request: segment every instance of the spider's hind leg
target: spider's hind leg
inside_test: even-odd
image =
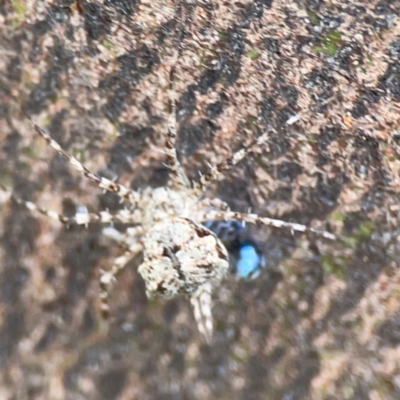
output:
[[[116,258],[110,270],[106,271],[101,270],[101,275],[99,284],[100,288],[100,303],[101,301],[100,309],[102,318],[106,320],[110,317],[110,310],[108,302],[109,298],[109,289],[112,283],[116,280],[116,276],[136,254],[142,250],[142,246],[138,241],[129,247],[120,257]]]
[[[205,339],[207,343],[211,342],[213,331],[212,306],[212,288],[211,284],[207,283],[199,288],[190,298],[191,303],[193,310],[193,312],[199,331]]]

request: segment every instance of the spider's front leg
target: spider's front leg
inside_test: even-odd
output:
[[[269,137],[269,132],[265,132],[256,139],[253,143],[248,146],[241,149],[234,153],[231,157],[224,161],[216,165],[210,167],[210,171],[205,174],[201,176],[199,182],[195,183],[193,188],[193,192],[195,196],[200,197],[205,190],[211,183],[220,179],[223,174],[228,171],[248,155],[263,146],[267,141]]]
[[[101,188],[108,191],[115,193],[123,199],[128,201],[132,204],[136,206],[140,200],[140,194],[122,185],[103,177],[97,175],[88,170],[85,166],[74,157],[67,152],[45,131],[37,125],[30,119],[33,126],[36,131],[48,144],[51,147],[68,161],[71,166],[89,180]]]
[[[168,130],[165,142],[165,151],[167,158],[167,164],[170,169],[171,174],[168,186],[174,189],[178,189],[182,187],[186,188],[190,186],[189,181],[178,159],[176,149],[177,130],[176,109],[176,95],[172,87],[174,72],[173,67],[170,72],[170,100],[169,105],[168,126]]]

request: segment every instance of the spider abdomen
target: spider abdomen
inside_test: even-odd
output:
[[[176,218],[167,219],[154,225],[148,232],[144,239],[144,260],[139,268],[139,272],[144,279],[148,296],[172,297],[181,294],[189,295],[195,293],[197,289],[206,283],[210,283],[214,286],[219,284],[228,271],[229,264],[227,250],[215,234],[203,226],[185,218],[176,217]]]

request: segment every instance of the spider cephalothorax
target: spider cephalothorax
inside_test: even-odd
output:
[[[309,231],[330,239],[336,239],[333,234],[297,224],[246,213],[239,213],[230,210],[226,203],[216,198],[211,199],[204,197],[205,190],[211,182],[215,181],[252,151],[261,147],[267,140],[268,136],[267,132],[258,137],[251,145],[238,151],[225,161],[210,167],[209,172],[201,176],[197,183],[190,183],[178,160],[175,148],[176,136],[176,118],[175,101],[171,100],[172,105],[165,144],[167,163],[170,169],[170,179],[167,186],[153,189],[148,187],[138,193],[122,185],[92,173],[75,158],[67,152],[42,129],[33,123],[34,128],[48,143],[51,147],[68,160],[71,166],[99,187],[118,195],[132,206],[113,213],[106,211],[95,213],[80,210],[72,217],[66,217],[55,212],[43,209],[31,202],[26,202],[14,196],[15,201],[31,210],[39,212],[68,225],[72,224],[85,225],[94,221],[105,223],[119,222],[129,225],[124,234],[112,228],[103,229],[105,234],[120,244],[126,251],[115,260],[111,268],[101,272],[100,283],[101,313],[106,318],[109,314],[108,298],[110,286],[121,269],[139,252],[143,252],[144,260],[138,269],[145,281],[147,294],[153,296],[171,297],[182,294],[190,297],[199,330],[208,341],[213,331],[211,309],[211,289],[220,284],[228,269],[229,264],[227,250],[215,233],[201,224],[213,220],[226,221],[230,220],[261,224],[303,232]]]

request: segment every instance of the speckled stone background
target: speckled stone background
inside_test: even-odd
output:
[[[134,0],[74,1],[9,0],[0,2],[0,183],[21,197],[70,215],[82,204],[93,210],[120,208],[117,197],[103,193],[82,178],[36,136],[26,116],[30,116],[90,169],[134,188],[164,185],[168,177],[162,154],[168,104],[169,68],[176,66],[174,89],[178,93],[179,155],[192,180],[211,163],[220,161],[267,129],[272,133],[267,145],[238,165],[207,193],[227,200],[233,209],[303,223],[340,233],[337,243],[266,227],[248,227],[248,235],[258,242],[268,262],[257,281],[242,282],[231,276],[215,294],[216,331],[212,345],[205,345],[197,332],[187,299],[146,300],[142,279],[135,273],[141,257],[135,258],[121,275],[112,293],[113,318],[108,326],[98,318],[98,268],[107,268],[121,250],[102,237],[100,226],[68,229],[17,206],[0,190],[0,400],[123,399],[291,399],[400,399],[400,221],[400,4],[399,0],[369,1],[342,0],[166,1]]]

